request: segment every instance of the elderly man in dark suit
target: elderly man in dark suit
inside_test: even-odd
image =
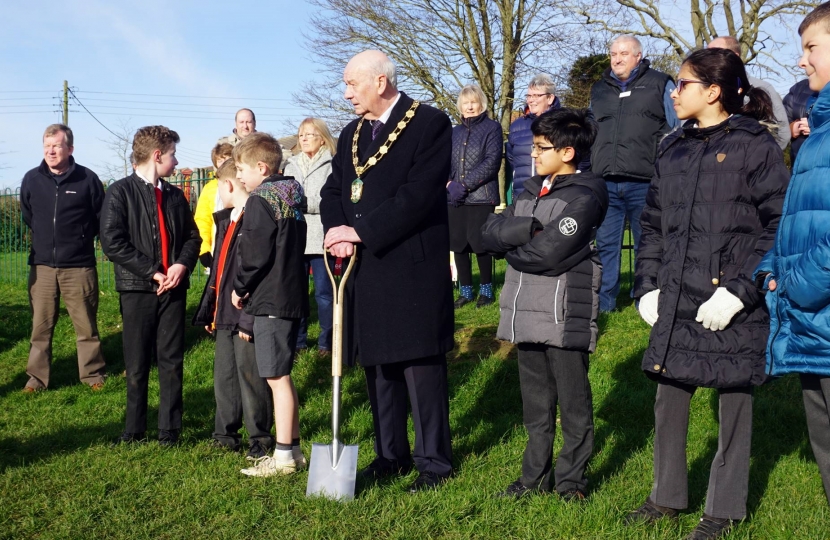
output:
[[[454,327],[449,259],[448,222],[444,187],[450,174],[451,122],[443,112],[417,102],[397,90],[394,64],[381,51],[365,51],[352,58],[344,70],[345,94],[359,116],[341,132],[332,172],[321,192],[321,216],[325,231],[325,248],[339,258],[359,254],[349,296],[346,352],[364,367],[374,423],[376,459],[360,475],[369,480],[408,472],[414,464],[419,474],[409,491],[435,487],[452,473],[448,402],[446,353],[452,349]],[[415,430],[415,447],[411,456],[407,432],[407,392],[410,399]]]

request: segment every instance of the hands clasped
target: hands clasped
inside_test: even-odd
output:
[[[336,257],[349,257],[353,255],[354,251],[354,244],[361,242],[361,240],[353,227],[344,226],[333,227],[326,233],[324,241],[324,248]]]
[[[166,274],[157,271],[153,276],[153,280],[158,283],[157,295],[159,295],[178,286],[187,272],[187,268],[183,265],[178,263],[171,265]]]
[[[744,305],[740,299],[731,293],[724,287],[718,287],[712,297],[701,305],[697,314],[696,321],[701,323],[707,329],[714,331],[718,331],[722,330],[729,324],[736,314],[744,308]]]

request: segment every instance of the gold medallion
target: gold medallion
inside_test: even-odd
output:
[[[363,182],[359,177],[352,181],[351,188],[351,196],[350,198],[352,203],[356,203],[359,202],[362,196],[363,186]]]

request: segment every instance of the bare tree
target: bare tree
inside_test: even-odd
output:
[[[568,0],[570,9],[582,16],[584,22],[613,34],[634,34],[666,45],[665,55],[679,63],[691,50],[700,48],[718,36],[732,35],[741,43],[741,59],[748,64],[755,64],[763,69],[777,73],[779,69],[792,70],[789,60],[781,62],[776,53],[786,44],[771,34],[774,27],[792,28],[803,15],[819,3],[814,0],[700,0]],[[678,19],[671,16],[677,13],[681,14]]]
[[[309,82],[294,98],[299,105],[324,118],[337,130],[353,118],[352,109],[344,102],[339,81],[346,61],[357,52],[371,48],[383,50],[398,66],[399,84],[415,97],[432,104],[458,119],[455,103],[458,92],[466,83],[479,84],[488,99],[489,114],[508,132],[516,97],[516,81],[543,65],[546,72],[559,63],[574,57],[564,51],[578,48],[580,32],[569,32],[568,24],[576,26],[576,21],[567,13],[542,0],[311,0],[321,11],[313,16],[306,37],[310,53],[324,75],[324,82]]]
[[[102,173],[102,179],[106,182],[112,179],[116,179],[125,177],[131,174],[133,170],[130,159],[131,155],[131,144],[135,129],[132,125],[130,119],[119,118],[115,123],[112,135],[105,139],[100,139],[112,153],[109,161],[103,163],[98,167]]]

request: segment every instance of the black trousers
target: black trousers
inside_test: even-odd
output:
[[[444,354],[405,362],[366,367],[365,371],[369,398],[373,416],[376,455],[381,458],[398,461],[402,466],[413,462],[420,472],[430,471],[444,478],[452,473],[452,459],[446,358]],[[411,404],[415,435],[414,451],[411,458],[407,429],[407,394]]]
[[[523,407],[523,421],[528,433],[528,441],[523,457],[521,482],[527,487],[550,491],[552,487],[559,493],[575,488],[585,491],[588,483],[585,471],[593,450],[594,435],[592,397],[588,376],[589,356],[588,352],[568,350],[537,344],[519,343],[518,348],[519,373]],[[556,468],[552,472],[552,453],[556,428],[557,404],[560,410],[561,424],[564,443],[556,460]]]
[[[215,330],[214,389],[216,405],[214,439],[227,446],[236,449],[240,446],[241,437],[239,431],[244,424],[248,432],[249,443],[257,440],[266,447],[272,447],[275,439],[271,433],[274,421],[272,394],[267,382],[259,374],[256,360],[255,345],[240,338],[237,332],[226,330]]]
[[[801,374],[802,393],[811,445],[821,476],[827,499],[830,504],[830,377],[806,374]]]
[[[134,433],[143,433],[147,430],[148,385],[151,362],[155,348],[158,366],[159,390],[158,429],[163,430],[179,430],[182,426],[182,393],[186,289],[180,286],[159,296],[152,292],[121,292],[120,297],[120,306],[123,324],[122,340],[124,361],[127,375],[127,403],[125,432]]]
[[[752,387],[747,387],[719,389],[719,422],[718,449],[711,466],[704,513],[714,517],[740,520],[746,517],[752,426]],[[655,404],[654,469],[654,482],[650,500],[658,505],[681,510],[688,506],[688,489],[686,449],[689,420],[690,401],[697,387],[667,380],[659,382]]]

